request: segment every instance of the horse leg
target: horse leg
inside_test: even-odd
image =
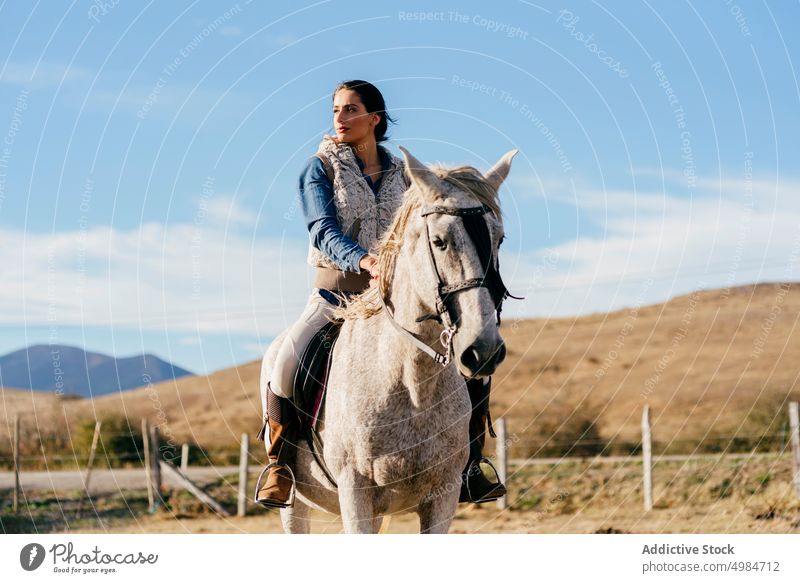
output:
[[[280,511],[281,520],[285,533],[290,534],[309,534],[310,530],[309,507],[299,500],[295,500],[293,507],[282,508]]]
[[[423,534],[446,534],[449,530],[451,524],[457,507],[460,490],[459,488],[451,488],[439,493],[427,497],[418,505],[417,512],[420,522],[420,532]]]
[[[341,514],[345,532],[349,534],[369,534],[373,533],[375,517],[373,511],[373,500],[369,481],[352,469],[348,469],[337,479]]]

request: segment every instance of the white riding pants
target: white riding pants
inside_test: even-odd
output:
[[[331,319],[333,312],[337,306],[324,298],[320,293],[320,288],[313,288],[308,301],[300,317],[289,330],[277,354],[275,363],[270,379],[270,386],[273,393],[280,397],[291,398],[293,394],[293,385],[295,375],[304,351],[315,334]]]

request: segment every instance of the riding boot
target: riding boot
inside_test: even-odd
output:
[[[294,462],[295,452],[295,439],[297,420],[293,404],[290,399],[278,397],[267,386],[267,401],[268,417],[258,439],[262,439],[268,425],[269,433],[269,444],[267,452],[269,464],[261,474],[268,473],[262,485],[260,476],[254,501],[266,507],[287,507],[293,504],[293,489],[295,485],[294,478],[290,465]]]
[[[496,481],[492,481],[485,476],[480,464],[487,462],[482,453],[486,437],[486,426],[488,421],[490,436],[495,437],[491,424],[491,420],[489,412],[489,396],[491,384],[491,378],[484,384],[484,379],[470,379],[466,381],[472,407],[469,429],[470,444],[469,449],[469,459],[462,475],[462,481],[459,502],[483,503],[498,499],[506,494],[506,489],[495,472]]]

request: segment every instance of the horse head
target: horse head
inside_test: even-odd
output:
[[[503,300],[509,295],[499,274],[498,253],[504,234],[498,191],[509,172],[512,159],[518,150],[508,151],[485,175],[469,165],[450,168],[439,166],[427,167],[401,146],[410,183],[406,196],[415,204],[408,204],[402,254],[407,265],[415,266],[412,288],[417,302],[430,312],[416,320],[435,319],[445,327],[442,337],[447,349],[451,349],[453,358],[460,373],[467,377],[482,378],[492,374],[506,356],[505,344],[499,332],[499,315]]]

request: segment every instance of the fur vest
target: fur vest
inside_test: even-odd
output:
[[[390,167],[383,173],[376,196],[363,176],[357,161],[355,150],[347,143],[337,144],[331,137],[326,135],[320,145],[316,155],[322,159],[328,172],[333,175],[334,202],[340,227],[344,233],[365,249],[371,252],[376,251],[378,241],[391,225],[395,213],[403,201],[403,195],[409,185],[404,169],[404,161],[385,149],[391,162]],[[310,244],[307,261],[310,266],[321,268],[338,269],[334,263],[317,248]],[[383,148],[379,143],[377,148]]]

